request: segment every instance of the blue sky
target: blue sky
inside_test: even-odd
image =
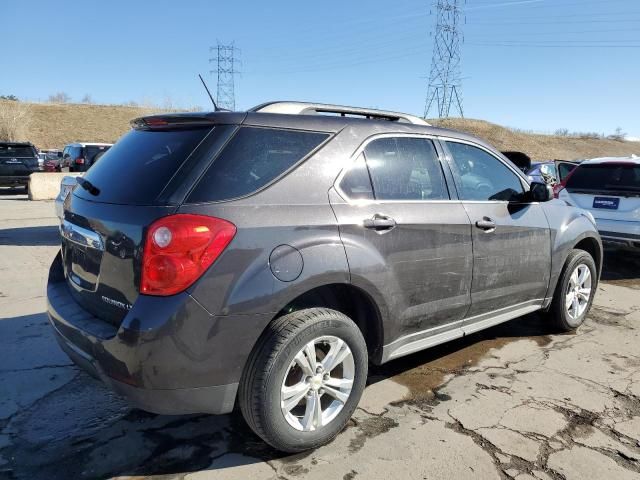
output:
[[[215,78],[209,74],[209,46],[233,40],[240,51],[242,73],[236,81],[236,106],[241,110],[272,99],[300,99],[423,113],[431,56],[434,16],[429,16],[431,2],[412,0],[325,1],[321,2],[283,1],[239,2],[189,1],[76,1],[0,0],[2,25],[0,94],[13,94],[29,100],[46,100],[50,94],[63,90],[78,102],[86,92],[98,103],[147,102],[161,105],[170,99],[173,104],[209,106],[196,74],[201,72],[215,90]],[[640,1],[634,0],[467,0],[462,55],[463,89],[465,116],[547,133],[559,128],[610,133],[618,126],[636,138],[640,136]]]

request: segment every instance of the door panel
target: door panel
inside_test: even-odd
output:
[[[487,202],[483,203],[463,202],[472,222],[474,259],[471,304],[467,317],[472,317],[504,308],[544,298],[549,280],[551,260],[550,234],[547,221],[541,206],[537,204],[509,204],[505,202]],[[476,226],[476,222],[481,222],[486,218],[495,224],[495,230],[485,230]]]
[[[494,313],[508,316],[508,312],[530,304],[541,305],[547,290],[550,275],[551,257],[550,232],[546,217],[540,204],[525,202],[524,180],[513,167],[485,149],[465,142],[447,141],[443,143],[448,151],[449,161],[460,197],[472,225],[473,253],[474,260],[471,293],[471,304],[465,324],[484,321]]]
[[[460,202],[406,203],[375,203],[352,206],[333,191],[331,201],[339,225],[341,238],[345,246],[353,283],[369,290],[370,284],[379,292],[387,305],[389,321],[385,326],[384,343],[388,344],[402,336],[433,328],[433,334],[461,325],[453,323],[463,319],[469,307],[472,264],[471,230],[466,212]],[[377,214],[393,218],[397,225],[391,230],[382,232],[363,227],[364,221],[373,218]]]
[[[371,141],[338,183],[340,192],[332,192],[331,198],[349,263],[353,283],[367,289],[379,292],[388,311],[388,319],[384,331],[384,344],[388,345],[401,337],[418,334],[407,341],[412,342],[459,327],[469,307],[472,265],[471,228],[467,214],[461,203],[450,199],[441,163],[432,140],[424,137],[398,136],[384,136]]]

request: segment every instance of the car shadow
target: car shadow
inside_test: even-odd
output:
[[[601,276],[601,280],[613,283],[619,283],[626,286],[635,286],[640,288],[640,281],[637,280],[640,275],[640,252],[618,249],[608,248],[604,250],[603,269]]]
[[[287,455],[272,449],[251,431],[237,410],[227,416],[195,415],[177,416],[157,415],[133,409],[106,387],[74,366],[60,350],[54,338],[45,313],[0,319],[0,349],[3,353],[4,362],[0,367],[4,395],[0,395],[0,426],[10,439],[9,445],[0,450],[0,455],[11,460],[10,471],[14,478],[24,479],[36,477],[54,479],[87,477],[98,478],[125,475],[174,475],[206,470],[222,470],[237,466],[278,459],[291,463],[309,454]],[[546,341],[547,330],[535,314],[441,346],[396,360],[370,370],[369,385],[385,379],[396,379],[406,373],[419,368],[441,368],[455,374],[471,365],[467,360],[482,357],[491,347],[522,338],[533,338],[536,342]],[[422,388],[429,389],[438,387],[427,383]]]
[[[60,244],[60,234],[58,225],[48,225],[46,226],[23,227],[0,229],[0,245],[27,246],[55,246]]]

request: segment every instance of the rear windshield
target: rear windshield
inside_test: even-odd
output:
[[[97,154],[102,152],[106,152],[110,147],[108,146],[84,146],[84,153],[85,159],[90,165],[94,161]]]
[[[99,190],[99,195],[94,195],[83,189],[76,189],[75,194],[87,200],[110,203],[148,205],[152,204],[174,174],[212,128],[211,127],[198,129],[169,131],[155,131],[133,130],[126,134],[99,159],[83,177]]]
[[[326,139],[329,134],[323,133],[252,127],[242,127],[230,141],[223,151],[214,161],[187,200],[190,203],[199,203],[228,200],[248,195],[264,187],[290,169]]]
[[[617,163],[603,164],[582,165],[577,168],[568,179],[566,187],[568,191],[576,191],[614,193],[625,193],[640,194],[640,165]]]
[[[8,158],[31,157],[36,157],[36,152],[34,148],[30,146],[3,145],[2,145],[0,145],[0,158]]]

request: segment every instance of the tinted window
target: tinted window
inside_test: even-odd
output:
[[[524,190],[519,177],[497,158],[481,149],[470,145],[453,142],[447,142],[448,146],[460,176],[459,195],[462,200],[485,201],[489,200],[504,201],[515,201],[519,199]]]
[[[249,127],[242,127],[214,161],[187,200],[191,203],[196,203],[226,200],[251,194],[268,184],[291,168],[327,138],[328,134],[323,133]]]
[[[98,154],[104,153],[110,148],[107,146],[85,146],[84,149],[84,157],[89,166],[95,161]]]
[[[374,197],[371,182],[365,161],[364,156],[361,154],[350,168],[349,170],[344,176],[340,184],[341,190],[351,199],[357,200],[360,199],[368,199],[372,200]]]
[[[34,148],[30,146],[8,145],[0,145],[0,157],[6,158],[21,157],[36,157],[36,152]]]
[[[558,166],[558,172],[559,176],[558,180],[562,181],[567,177],[569,173],[571,173],[576,166],[571,164],[565,163],[559,163]]]
[[[152,204],[176,171],[211,129],[203,128],[201,129],[170,131],[155,131],[133,130],[126,134],[112,147],[85,173],[85,178],[101,191],[97,197],[82,189],[76,189],[75,194],[89,200],[125,204]]]
[[[448,194],[436,150],[432,142],[427,139],[404,137],[383,138],[372,141],[365,149],[366,160],[373,184],[374,195],[377,200],[426,200],[449,199]]]
[[[635,192],[640,193],[640,165],[628,164],[592,164],[592,165],[580,165],[567,180],[566,188],[570,191],[575,190],[580,190],[604,192]]]

